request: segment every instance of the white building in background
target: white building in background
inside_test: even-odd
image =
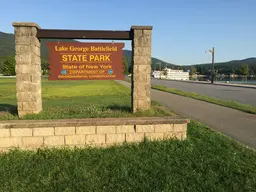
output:
[[[185,72],[182,70],[175,70],[166,68],[162,71],[154,71],[152,75],[154,79],[155,78],[165,79],[178,80],[189,80],[189,72]]]

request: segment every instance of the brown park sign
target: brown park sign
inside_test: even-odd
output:
[[[50,71],[49,80],[121,80],[125,78],[123,72],[123,51],[124,43],[85,43],[75,42],[71,43],[67,42],[48,42],[47,45],[49,49],[49,65]]]

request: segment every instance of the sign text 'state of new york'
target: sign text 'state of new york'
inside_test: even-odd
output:
[[[77,42],[71,43],[64,42],[60,43],[50,42],[47,45],[49,49],[49,63],[50,71],[49,80],[111,80],[124,79],[123,70],[123,51],[124,43],[81,43]]]

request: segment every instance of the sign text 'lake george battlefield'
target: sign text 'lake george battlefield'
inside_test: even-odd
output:
[[[48,42],[47,45],[49,49],[49,65],[50,71],[49,80],[115,80],[120,80],[125,78],[123,72],[123,66],[122,62],[123,52],[124,43],[84,43],[76,42],[72,43],[62,42]]]

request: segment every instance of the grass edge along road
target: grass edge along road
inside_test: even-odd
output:
[[[256,107],[249,105],[243,104],[233,101],[226,100],[222,100],[204,95],[199,94],[192,92],[187,92],[177,89],[172,88],[168,88],[164,86],[160,85],[153,85],[152,88],[158,90],[174,94],[191,98],[211,103],[231,108],[245,112],[253,114],[256,114]]]
[[[127,144],[105,148],[67,149],[53,149],[39,150],[34,152],[15,150],[8,153],[0,154],[0,183],[0,191],[100,191],[205,191],[209,189],[212,191],[253,191],[256,187],[256,152],[250,148],[246,148],[230,138],[215,131],[196,121],[192,120],[188,127],[188,135],[187,140],[183,141],[174,140],[154,141],[150,142],[146,140],[137,144]]]
[[[252,114],[256,114],[256,107],[249,105],[244,104],[236,102],[236,101],[223,100],[208,96],[199,94],[192,92],[186,92],[182,90],[171,88],[166,87],[161,85],[151,85],[151,88],[157,90],[167,92],[169,93],[178,95],[195,99],[222,106],[227,107],[238,110],[248,113]],[[124,80],[130,83],[131,83],[131,81],[130,79],[126,79]]]

